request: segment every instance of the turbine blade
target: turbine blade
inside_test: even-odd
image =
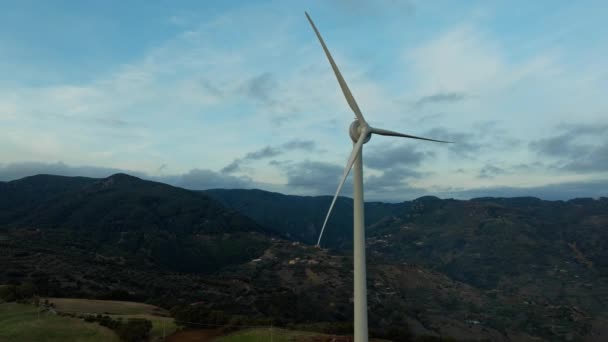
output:
[[[355,100],[339,70],[324,41],[312,20],[306,11],[305,13],[307,18],[316,34],[329,61],[345,97],[348,104],[355,114],[358,120],[365,124],[366,122]]]
[[[370,128],[370,132],[376,134],[387,136],[393,136],[409,138],[436,142],[445,143],[454,143],[449,141],[444,141],[432,139],[421,137],[405,134],[387,130],[375,128],[371,127],[373,128]]]
[[[334,205],[341,190],[355,161],[358,156],[364,141],[366,137],[369,133],[368,129],[363,129],[351,153],[344,172],[343,176],[339,184],[330,206],[321,230],[320,235],[318,239],[317,246],[319,246],[323,235],[323,233],[329,218]]]

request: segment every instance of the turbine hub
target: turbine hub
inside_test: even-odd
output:
[[[349,134],[353,142],[357,142],[363,128],[363,124],[362,126],[357,118],[351,124],[349,128]],[[365,138],[363,142],[363,144],[367,143],[371,138],[371,133],[369,133]]]

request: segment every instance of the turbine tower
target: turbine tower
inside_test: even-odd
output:
[[[367,301],[366,274],[365,238],[364,221],[363,176],[362,146],[370,140],[372,134],[409,138],[444,143],[451,142],[431,139],[395,132],[370,126],[365,119],[322,38],[310,16],[305,12],[306,16],[312,27],[320,43],[331,66],[348,104],[357,117],[350,126],[349,133],[350,137],[353,142],[353,147],[341,180],[334,196],[323,224],[317,244],[319,246],[326,225],[334,205],[351,169],[354,165],[354,192],[353,196],[354,240],[353,244],[354,254],[354,342],[368,342]]]

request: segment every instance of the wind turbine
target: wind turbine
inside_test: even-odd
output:
[[[363,173],[362,146],[370,140],[372,134],[400,137],[446,143],[451,142],[431,139],[395,132],[370,126],[364,117],[323,40],[315,25],[306,11],[305,14],[313,29],[327,57],[348,104],[357,117],[350,126],[349,131],[350,138],[353,142],[353,148],[342,177],[330,206],[321,230],[317,245],[319,247],[324,230],[334,205],[351,169],[354,165],[354,175],[353,179],[354,187],[353,201],[354,235],[354,342],[368,342],[367,300],[366,277],[365,236],[364,225]]]

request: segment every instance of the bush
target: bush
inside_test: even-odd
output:
[[[413,337],[411,331],[410,331],[408,326],[403,326],[401,327],[393,327],[389,329],[384,337],[391,340],[396,341],[412,341]]]
[[[5,286],[0,286],[0,300],[7,302],[12,302],[16,300],[17,299],[16,290],[16,286],[14,285],[3,285]]]
[[[33,297],[34,294],[36,290],[34,285],[31,283],[27,282],[20,285],[16,288],[17,297],[21,299],[27,299]]]
[[[8,285],[0,286],[0,299],[6,302],[21,301],[27,301],[33,297],[36,291],[36,287],[30,282],[26,282],[19,285]]]
[[[123,341],[134,342],[147,341],[149,338],[149,334],[152,327],[151,320],[131,318],[125,323],[122,318],[114,319],[106,315],[97,314],[97,316],[89,315],[83,319],[87,322],[97,322],[101,325],[115,331]]]
[[[124,322],[118,330],[119,336],[123,341],[134,342],[144,341],[148,340],[150,331],[152,327],[151,321],[144,319],[129,319],[126,324]]]

